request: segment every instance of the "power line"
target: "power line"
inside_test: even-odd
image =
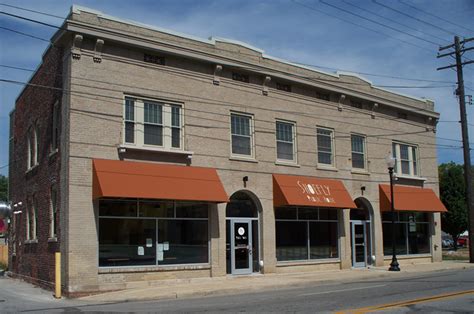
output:
[[[450,31],[448,31],[436,25],[425,21],[414,16],[408,14],[402,11],[396,9],[384,4],[380,3],[376,0],[372,0],[372,2],[378,5],[405,16],[415,20],[417,20],[417,21],[430,26],[440,30],[451,35],[456,35],[456,34]]]
[[[22,7],[15,6],[10,4],[0,3],[0,6],[3,6],[12,8],[16,9],[30,12],[40,14],[47,16],[53,17],[64,20],[64,17],[59,16],[43,12],[30,9],[29,9]]]
[[[360,24],[349,21],[338,16],[327,12],[317,8],[301,3],[296,0],[291,0],[296,4],[306,8],[320,13],[331,17],[342,21],[356,26],[378,34],[383,36],[384,37],[388,37],[404,43],[432,53],[432,50],[427,48],[401,39],[390,35],[380,31],[365,26]]]
[[[453,85],[419,86],[402,85],[370,85],[374,87],[385,88],[415,89],[421,89],[444,88],[452,88],[455,86]],[[304,76],[302,75],[289,74],[290,76],[303,78],[320,82],[329,82],[346,85],[367,86],[365,83],[345,82],[344,81],[327,79],[319,77]],[[31,19],[23,17],[2,12],[0,14],[5,14],[17,18],[24,19],[31,22],[36,23],[47,26],[57,28],[57,29],[69,31],[69,30],[56,26]],[[36,38],[36,36],[32,36],[25,33],[21,33],[23,35],[41,40],[50,42],[54,48],[54,43],[43,38]],[[246,70],[254,70],[254,68],[242,66],[234,66]],[[272,69],[270,70],[281,73],[285,73],[276,69]],[[233,52],[229,50],[225,51]],[[254,65],[252,65],[258,67],[260,66]],[[219,50],[224,50],[223,48]]]
[[[413,9],[443,21],[450,24],[464,29],[469,31],[474,32],[474,30],[471,29],[459,24],[452,22],[441,17],[437,15],[433,14],[413,5],[402,0],[399,0],[399,2]]]
[[[422,126],[403,120],[399,118],[388,117],[377,115],[381,118],[393,121],[393,120],[397,120],[401,123],[403,123],[422,128],[424,128],[427,126]],[[120,62],[124,63],[131,64],[145,68],[151,68],[155,69],[156,67],[128,62],[113,57],[109,57],[110,61],[115,59],[116,62]],[[327,104],[323,102],[317,105],[313,102],[312,106],[318,106],[322,108],[327,108],[335,111],[338,110],[335,106],[335,103]],[[361,114],[363,114],[372,119],[372,113],[365,110],[363,111],[357,110],[349,107],[344,110],[352,111]],[[73,77],[71,78],[88,81],[100,83],[104,83],[104,81],[81,77]],[[170,69],[164,67],[160,70],[166,71],[172,75],[178,76],[181,75],[176,73]],[[116,86],[120,86],[129,88],[133,88],[135,86],[126,85],[124,84],[110,83]],[[143,87],[141,88],[145,90],[149,90],[152,92],[158,91],[155,89],[148,89]],[[279,98],[272,94],[267,97]],[[31,71],[28,69],[20,68],[18,69],[25,70]],[[113,72],[120,74],[120,72],[111,70]],[[226,85],[226,88],[233,88],[231,87]],[[55,74],[51,72],[47,72],[45,73]],[[61,74],[57,74],[58,76],[62,76]],[[335,116],[340,118],[340,115]],[[240,104],[233,104],[238,106]],[[364,124],[359,126],[365,126]],[[107,57],[103,55],[104,58]],[[16,66],[12,68],[17,68]],[[209,100],[208,98],[204,100]],[[324,115],[327,117],[329,115]]]
[[[403,34],[431,44],[437,46],[439,46],[439,44],[430,40],[425,39],[421,37],[414,35],[404,31],[383,23],[377,21],[363,16],[340,7],[333,4],[327,3],[327,2],[323,0],[319,0],[321,3],[325,5],[346,13],[357,17],[375,24]]]
[[[445,42],[450,42],[445,39],[429,33],[423,31],[414,27],[401,23],[396,20],[381,15],[377,13],[362,7],[349,2],[346,0],[342,0],[342,2],[343,2],[350,6],[357,8],[361,10],[389,21],[393,23],[410,29],[420,33],[425,34],[432,37]]]
[[[3,79],[0,79],[0,81],[20,85],[24,85],[66,92],[72,94],[101,97],[107,99],[113,99],[121,102],[120,103],[112,102],[113,104],[123,106],[123,98],[87,92],[72,91],[60,88],[16,81]],[[225,104],[212,100],[212,102],[208,102],[199,100],[199,97],[195,98],[193,97],[192,101],[200,103],[203,103],[220,106],[226,106],[235,109],[239,109],[234,106],[243,106],[240,104]],[[278,112],[286,114],[290,114],[307,117],[314,117],[313,115],[301,113],[296,113],[292,111],[272,109],[260,108],[258,110],[266,110],[274,112]],[[72,83],[71,85],[81,86],[88,88],[94,88],[107,91],[114,91],[123,93],[123,90],[117,90],[88,85],[76,84]],[[228,117],[228,114],[223,114],[214,112],[185,108],[185,110],[217,115]],[[458,148],[460,147],[449,145],[437,144],[422,142],[418,142],[418,144],[431,145],[437,147],[454,148]],[[413,132],[407,132],[395,133],[399,135],[403,135],[417,133],[425,133],[430,131],[423,130],[425,131]],[[211,119],[199,116],[195,116],[196,118],[213,121],[214,122],[225,123],[221,120]],[[275,121],[264,120],[258,119],[254,119],[254,121],[268,123],[274,123]],[[359,124],[351,122],[345,122],[346,125],[367,126],[363,124]],[[368,135],[368,137],[373,137],[384,138],[384,136],[392,136],[395,134],[391,134],[387,135],[380,135],[372,136]],[[337,120],[328,119],[325,114],[325,121],[341,122]],[[309,127],[301,126],[299,128],[309,128],[314,130],[314,126]],[[260,129],[266,129],[274,132],[274,129],[260,127]],[[374,129],[387,130],[386,128],[378,128],[374,127]],[[418,136],[426,137],[421,134]],[[185,95],[187,97],[191,97],[193,96]],[[375,142],[371,144],[380,144]],[[178,93],[170,93],[174,95]],[[433,136],[428,138],[433,139]],[[343,133],[342,131],[337,133]],[[184,94],[177,94],[182,95]]]
[[[453,83],[455,82],[447,81],[430,80],[413,78],[394,76],[381,74],[377,74],[364,72],[359,72],[351,70],[340,69],[336,68],[323,66],[319,65],[310,64],[306,64],[294,61],[290,61],[290,62],[301,65],[314,67],[324,69],[329,69],[339,71],[345,71],[363,75],[374,76],[404,80],[413,81],[431,82],[440,83]],[[20,7],[0,3],[0,5],[3,5],[14,8],[27,11],[54,17],[64,20],[64,18],[62,17],[38,11]],[[40,38],[41,40],[48,41],[47,39]],[[413,28],[414,30],[421,31]],[[404,25],[407,27],[409,26]]]

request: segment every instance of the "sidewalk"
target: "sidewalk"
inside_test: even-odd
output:
[[[403,265],[401,272],[389,272],[386,267],[374,267],[367,269],[356,269],[314,272],[256,275],[246,276],[227,276],[223,277],[165,280],[137,283],[136,287],[125,290],[111,292],[84,297],[78,300],[100,302],[115,302],[169,299],[236,294],[250,293],[267,290],[299,287],[318,283],[325,284],[338,281],[349,281],[388,277],[389,278],[399,278],[411,274],[420,274],[427,272],[474,268],[474,264],[462,261],[442,261],[444,262],[412,265]]]

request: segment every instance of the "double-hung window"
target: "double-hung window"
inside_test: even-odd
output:
[[[392,152],[393,156],[396,160],[395,168],[395,172],[400,175],[417,176],[419,175],[418,154],[418,150],[417,146],[413,145],[406,144],[400,143],[395,143],[395,141],[392,145]]]
[[[351,137],[351,147],[352,155],[351,153],[352,164],[352,168],[359,169],[366,169],[366,140],[365,136],[352,134]]]
[[[295,141],[296,135],[295,128],[295,124],[290,122],[276,121],[276,133],[277,155],[277,160],[281,161],[290,162],[296,162],[296,148]]]
[[[334,131],[331,129],[317,127],[317,145],[318,165],[323,165],[334,166],[334,152],[333,137]]]
[[[183,130],[182,105],[170,103],[169,102],[144,99],[131,98],[127,97],[125,100],[124,113],[124,133],[123,140],[125,144],[131,144],[137,147],[142,147],[170,149],[183,149],[182,141],[183,135],[182,128]]]
[[[252,116],[233,113],[231,113],[231,149],[232,155],[237,156],[252,157],[254,156],[253,149],[253,133]]]

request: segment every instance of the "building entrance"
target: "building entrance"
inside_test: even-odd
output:
[[[232,195],[226,209],[226,248],[227,270],[228,274],[238,275],[249,274],[260,271],[259,266],[259,213],[258,208],[248,191],[239,191]]]
[[[352,267],[366,267],[374,263],[373,257],[372,236],[372,218],[371,212],[372,208],[369,201],[361,197],[354,201],[358,208],[351,210],[350,215],[351,235]]]

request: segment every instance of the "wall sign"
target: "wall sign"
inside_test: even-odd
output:
[[[331,194],[331,190],[330,186],[322,184],[318,184],[306,183],[299,180],[298,179],[297,184],[300,188],[302,193],[304,194],[309,201],[316,203],[336,203],[334,199]]]

